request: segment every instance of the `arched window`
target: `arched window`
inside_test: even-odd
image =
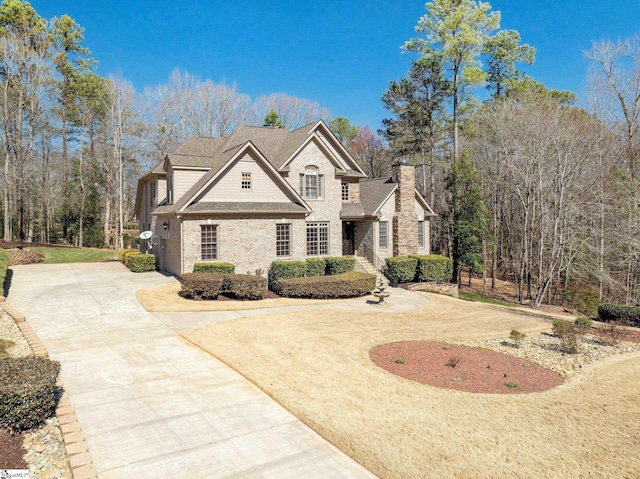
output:
[[[318,199],[323,197],[323,175],[320,175],[317,166],[310,165],[305,168],[305,173],[300,175],[300,194],[306,199]]]

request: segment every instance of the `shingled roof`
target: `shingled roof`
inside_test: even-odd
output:
[[[366,216],[374,216],[385,200],[394,192],[397,187],[397,183],[394,183],[390,177],[388,178],[377,178],[362,180],[360,180],[360,197],[363,207],[364,212]]]

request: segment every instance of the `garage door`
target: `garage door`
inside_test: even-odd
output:
[[[162,266],[163,270],[177,275],[181,275],[181,265],[180,244],[179,240],[171,239],[163,239],[163,256],[164,260]]]

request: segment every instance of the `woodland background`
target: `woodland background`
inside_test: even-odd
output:
[[[512,280],[521,302],[568,304],[589,313],[600,300],[640,305],[640,174],[639,170],[640,38],[595,43],[585,57],[592,65],[588,91],[580,103],[573,92],[552,90],[518,71],[517,64],[535,61],[535,47],[521,43],[518,31],[500,29],[500,15],[486,3],[469,0],[436,0],[429,2],[412,38],[404,45],[410,62],[406,78],[391,82],[381,98],[389,114],[380,131],[351,124],[347,118],[335,116],[314,101],[277,93],[252,99],[232,84],[218,84],[176,69],[165,84],[139,92],[122,76],[102,77],[94,72],[96,61],[83,43],[85,30],[67,14],[46,21],[25,0],[4,0],[0,6],[0,217],[5,241],[56,243],[121,249],[132,243],[128,233],[138,228],[133,215],[137,179],[189,136],[226,136],[243,123],[293,129],[322,118],[371,177],[390,175],[391,163],[402,160],[416,165],[418,188],[439,216],[432,223],[432,251],[453,257],[456,280],[463,281],[463,273],[482,275],[489,290],[498,278]]]

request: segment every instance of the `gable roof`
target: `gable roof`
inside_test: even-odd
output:
[[[397,187],[397,183],[394,183],[390,177],[388,178],[375,178],[363,180],[360,180],[360,200],[362,203],[365,215],[370,216],[375,216],[379,210],[386,201],[395,191]]]
[[[260,163],[270,172],[277,183],[300,208],[295,208],[295,212],[311,212],[311,208],[274,168],[252,142],[248,141],[244,144],[233,147],[218,154],[213,158],[211,168],[180,198],[173,204],[162,206],[155,209],[153,214],[202,212],[191,204],[200,196],[221,176],[228,166],[238,159],[245,153],[249,153],[256,161]],[[254,204],[245,204],[249,211],[255,212],[256,208]],[[276,212],[292,212],[289,208],[280,207]],[[213,208],[210,202],[206,208]]]

